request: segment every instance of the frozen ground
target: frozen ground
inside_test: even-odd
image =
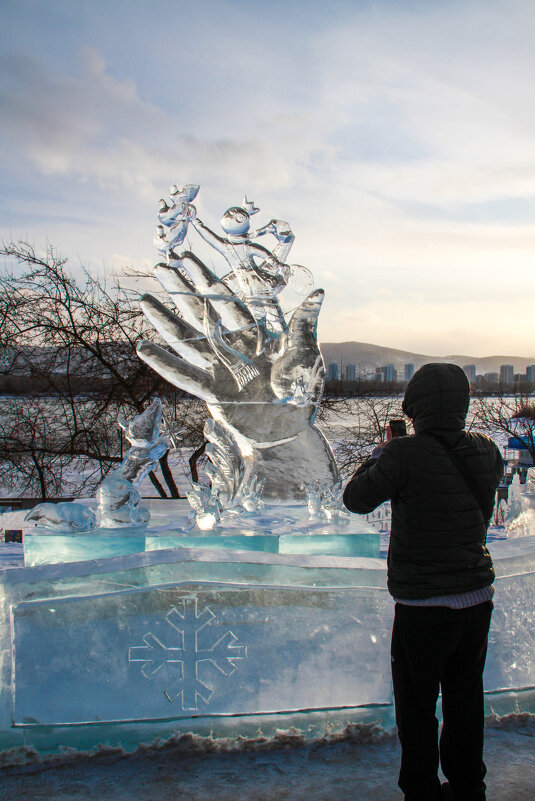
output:
[[[399,749],[395,736],[381,731],[372,725],[352,728],[341,738],[325,738],[304,744],[298,733],[286,732],[271,740],[215,740],[184,735],[179,740],[162,743],[155,747],[141,748],[133,755],[104,752],[95,756],[71,755],[49,763],[33,763],[0,769],[0,797],[5,801],[153,801],[281,801],[340,801],[344,799],[359,801],[399,801],[403,796],[397,788]],[[533,801],[535,794],[535,715],[522,714],[488,721],[486,736],[486,761],[488,768],[488,801]]]

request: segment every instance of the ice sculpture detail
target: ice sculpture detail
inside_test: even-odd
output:
[[[149,510],[140,506],[141,497],[136,488],[170,446],[167,438],[159,433],[162,422],[162,403],[157,397],[152,404],[129,423],[123,420],[118,421],[132,447],[128,451],[121,465],[107,476],[98,489],[96,495],[99,504],[98,513],[99,526],[110,528],[127,527],[131,525],[146,526],[150,518]],[[32,522],[40,527],[63,533],[86,532],[95,528],[97,524],[97,517],[92,509],[83,504],[74,502],[46,503],[37,505],[26,515],[25,520]]]
[[[156,462],[168,450],[168,442],[165,436],[160,435],[160,428],[162,424],[162,407],[161,402],[157,397],[150,406],[130,422],[120,420],[119,424],[124,431],[126,438],[132,446],[128,451],[121,465],[105,478],[98,490],[96,496],[99,503],[99,511],[100,525],[112,528],[134,525],[146,525],[150,518],[149,510],[140,506],[141,497],[136,487],[153,468]]]
[[[198,677],[198,665],[206,661],[227,678],[235,672],[238,666],[236,662],[247,658],[247,650],[246,646],[236,644],[238,639],[229,629],[208,647],[201,647],[199,638],[204,629],[214,622],[215,616],[208,605],[199,611],[197,598],[185,598],[178,607],[172,606],[164,618],[170,628],[167,632],[169,642],[170,637],[175,645],[167,646],[151,632],[146,633],[142,638],[145,645],[129,647],[128,662],[142,662],[141,673],[150,680],[166,663],[176,664],[178,677],[172,685],[164,689],[163,694],[171,704],[179,698],[182,710],[198,710],[199,698],[207,705],[214,694],[214,687]]]
[[[504,523],[509,538],[518,537],[529,536],[533,530],[535,525],[535,468],[529,468],[527,476],[526,483],[521,486],[519,476],[515,475],[508,491],[508,501],[504,511]]]
[[[230,462],[235,463],[236,449],[251,490],[263,484],[263,497],[277,501],[304,500],[310,479],[317,479],[330,488],[339,478],[332,450],[314,421],[322,392],[325,372],[316,337],[317,322],[324,296],[323,289],[313,290],[309,270],[284,263],[295,238],[288,224],[275,218],[252,233],[249,218],[259,210],[245,197],[241,206],[230,207],[220,220],[225,236],[221,237],[199,219],[191,202],[199,187],[190,185],[172,191],[180,200],[160,211],[161,228],[158,249],[166,255],[166,262],[159,263],[153,272],[177,310],[176,314],[153,295],[144,295],[140,303],[144,313],[175,353],[147,340],[138,347],[138,355],[170,383],[205,400],[217,426],[218,445],[209,455],[217,475],[221,475],[223,441],[226,436]],[[192,228],[224,258],[222,278],[190,251],[177,254],[171,245],[176,235],[164,243],[163,227],[177,220]],[[288,286],[308,292],[308,296],[286,317],[278,301]],[[201,511],[206,500],[214,515],[214,497],[195,489],[192,496]],[[272,251],[252,240],[270,234],[277,242]]]
[[[344,505],[342,500],[343,490],[343,485],[341,481],[337,482],[334,486],[330,487],[326,486],[318,481],[316,481],[307,487],[307,504],[310,521],[319,521],[324,520],[332,522],[339,526],[344,526],[349,525],[350,519],[350,514]]]
[[[65,502],[55,503],[48,502],[36,505],[25,517],[25,521],[29,521],[43,528],[63,533],[72,533],[80,531],[87,531],[95,528],[97,523],[95,513],[85,505],[73,502]]]
[[[199,185],[187,185],[179,189],[175,185],[170,188],[171,205],[169,205],[164,199],[160,199],[160,207],[158,217],[160,224],[157,228],[154,243],[157,249],[169,259],[169,254],[174,246],[181,245],[185,238],[188,228],[188,223],[195,213],[195,208],[189,205],[195,198],[199,190]],[[171,238],[167,239],[164,226],[170,229]]]
[[[253,512],[262,508],[264,504],[261,498],[264,480],[259,480],[255,468],[257,462],[251,454],[242,454],[236,441],[225,427],[212,418],[205,422],[204,433],[208,442],[206,452],[210,460],[205,471],[210,480],[209,484],[194,483],[187,497],[194,511],[195,525],[202,530],[211,530],[219,523],[223,510]]]

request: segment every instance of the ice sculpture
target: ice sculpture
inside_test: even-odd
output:
[[[507,530],[508,538],[529,536],[534,531],[535,525],[535,468],[529,468],[527,475],[526,483],[521,486],[519,476],[515,475],[509,488],[507,505],[504,511],[504,524]]]
[[[170,383],[205,400],[217,428],[213,428],[219,444],[208,454],[220,479],[224,450],[235,467],[244,485],[232,495],[235,506],[237,497],[252,498],[262,484],[264,498],[278,501],[305,500],[307,486],[315,479],[330,488],[338,479],[337,467],[329,443],[314,423],[323,388],[324,368],[316,337],[317,321],[325,293],[320,289],[313,291],[309,270],[285,262],[295,237],[287,223],[274,219],[252,233],[249,218],[259,210],[245,198],[242,205],[229,208],[221,219],[224,237],[215,233],[197,217],[192,201],[199,187],[190,185],[178,189],[172,186],[171,205],[164,201],[159,217],[161,225],[157,238],[157,246],[167,259],[155,267],[155,275],[179,313],[177,315],[151,294],[142,296],[141,309],[175,353],[147,340],[138,347],[138,355]],[[190,226],[225,259],[221,277],[205,265],[192,251],[177,254],[172,246],[182,242]],[[287,319],[278,300],[287,288],[308,294]],[[201,513],[206,502],[214,515],[217,498],[196,487],[194,500]],[[271,251],[253,240],[270,233],[278,242]],[[236,474],[219,481],[219,490],[230,482],[236,487]],[[164,226],[170,227],[169,240],[163,234]]]
[[[316,521],[323,520],[335,522],[340,526],[348,525],[350,521],[350,514],[344,505],[342,499],[343,491],[344,487],[341,481],[337,482],[334,486],[330,487],[323,485],[320,481],[316,481],[307,487],[307,504],[310,521]]]
[[[29,521],[42,528],[64,533],[71,533],[79,531],[87,531],[96,527],[96,517],[94,512],[83,504],[72,502],[53,503],[47,502],[36,506],[25,516],[25,520]]]
[[[212,530],[221,520],[222,511],[226,510],[254,512],[264,507],[261,497],[264,482],[259,480],[253,469],[253,461],[249,455],[242,456],[235,440],[229,433],[225,427],[213,419],[208,419],[205,424],[204,433],[208,442],[206,452],[210,460],[206,468],[206,473],[210,480],[208,484],[194,483],[192,489],[186,494],[195,513],[193,520],[200,530]]]
[[[170,446],[166,437],[159,434],[162,423],[162,407],[160,399],[155,399],[148,408],[138,415],[129,423],[123,420],[118,421],[132,447],[128,451],[121,465],[107,476],[98,489],[96,495],[98,503],[98,520],[100,527],[112,528],[147,525],[150,515],[149,510],[140,506],[141,497],[136,488]],[[62,533],[86,532],[95,528],[97,521],[94,511],[82,503],[70,502],[46,503],[37,505],[24,518],[40,527]]]
[[[162,422],[162,403],[157,397],[146,410],[134,418],[130,423],[120,419],[119,423],[132,447],[128,451],[121,465],[105,478],[97,491],[100,525],[105,527],[112,528],[134,525],[146,525],[150,517],[149,510],[140,506],[141,497],[136,487],[153,468],[156,462],[168,450],[168,443],[165,436],[159,435]]]

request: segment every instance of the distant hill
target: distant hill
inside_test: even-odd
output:
[[[354,364],[362,369],[379,367],[388,364],[393,364],[398,370],[403,368],[405,363],[413,363],[416,369],[429,362],[449,362],[457,364],[462,367],[469,364],[475,364],[477,373],[498,372],[502,364],[513,364],[516,373],[524,373],[528,364],[535,364],[535,356],[524,356],[496,355],[485,357],[478,357],[467,355],[449,355],[442,357],[432,356],[366,343],[350,341],[339,343],[321,343],[320,348],[326,365],[332,362],[347,364]]]

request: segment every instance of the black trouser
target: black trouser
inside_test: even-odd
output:
[[[486,657],[488,634],[493,604],[489,601],[473,607],[458,610],[445,607],[421,607],[396,604],[395,617],[392,636],[392,670],[397,722],[402,751],[399,785],[405,794],[406,801],[434,801],[441,798],[438,775],[439,751],[441,767],[456,798],[462,801],[484,801],[485,795],[483,751],[484,721],[482,676]],[[442,692],[443,728],[438,744],[438,723],[435,712],[440,686]]]

